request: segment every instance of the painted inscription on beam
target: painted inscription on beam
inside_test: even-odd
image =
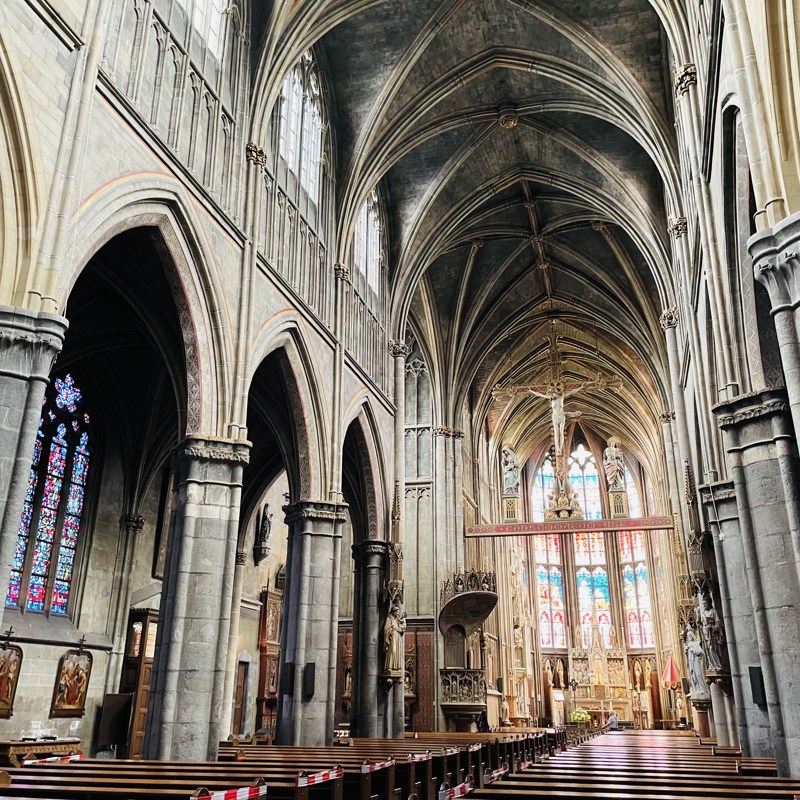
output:
[[[589,520],[554,520],[538,523],[511,523],[498,525],[466,526],[465,531],[465,538],[488,538],[502,536],[537,535],[557,533],[572,533],[598,531],[653,530],[673,529],[675,520],[669,516],[640,518]]]

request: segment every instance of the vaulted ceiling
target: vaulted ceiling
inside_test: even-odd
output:
[[[555,327],[561,338],[565,377],[584,380],[601,373],[623,377],[625,388],[619,396],[603,392],[578,397],[570,404],[600,436],[619,431],[638,446],[641,460],[657,459],[660,442],[659,412],[669,405],[663,335],[657,319],[677,294],[670,262],[668,218],[682,215],[668,47],[663,21],[669,20],[671,0],[335,0],[325,3],[295,2],[271,42],[276,74],[283,74],[301,49],[314,44],[327,73],[336,135],[338,202],[342,220],[339,253],[345,256],[355,213],[376,184],[386,200],[389,233],[392,335],[401,335],[410,326],[428,357],[441,390],[440,421],[458,426],[464,401],[472,401],[476,427],[486,424],[493,439],[512,442],[526,458],[548,439],[547,402],[533,397],[493,402],[491,387],[545,379],[548,355],[545,335]]]

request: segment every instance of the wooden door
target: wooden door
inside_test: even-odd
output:
[[[136,609],[130,613],[125,658],[123,664],[120,692],[133,694],[133,705],[127,753],[118,753],[118,757],[135,758],[140,757],[143,751],[149,694],[150,689],[158,623],[156,611]]]
[[[240,735],[245,732],[242,729],[244,717],[244,710],[248,664],[245,662],[239,662],[237,669],[236,683],[234,703],[233,730],[233,735]]]

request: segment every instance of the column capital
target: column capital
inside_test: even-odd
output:
[[[713,413],[717,415],[719,427],[724,430],[733,429],[745,424],[753,422],[776,415],[782,415],[789,412],[789,404],[784,390],[769,390],[762,392],[755,392],[739,396],[733,400],[715,405],[712,409]]]
[[[675,71],[674,76],[674,81],[676,96],[680,97],[685,95],[689,90],[689,88],[697,83],[697,68],[695,64],[689,63],[681,64]]]
[[[140,515],[125,515],[124,520],[125,529],[134,533],[139,533],[143,529],[144,523],[144,518]]]
[[[688,229],[687,217],[675,217],[670,219],[668,227],[668,232],[673,238],[678,239],[687,233]]]
[[[400,339],[401,340],[390,339],[388,348],[391,356],[395,358],[406,358],[410,355],[412,348],[404,340]]]
[[[457,439],[464,439],[464,434],[463,430],[453,428],[446,426],[435,426],[432,432],[434,437],[441,437]]]
[[[383,567],[387,558],[389,553],[390,543],[383,540],[372,539],[368,539],[352,545],[352,549],[353,557],[360,566],[365,567]]]
[[[183,444],[183,451],[187,457],[200,461],[237,464],[245,465],[249,463],[249,455],[251,447],[251,442],[244,440],[239,440],[193,434],[186,438]]]
[[[246,146],[246,161],[262,168],[266,166],[267,158],[265,150],[259,145],[253,142],[249,142]]]
[[[748,241],[748,250],[753,263],[754,277],[767,289],[772,306],[773,313],[786,307],[796,307],[800,302],[800,233],[800,212],[788,217],[772,228],[759,232]]]
[[[336,279],[343,281],[350,281],[350,267],[342,262],[338,262],[334,267],[334,271]]]
[[[664,331],[677,327],[679,320],[679,312],[676,306],[671,308],[665,309],[660,318],[660,323]]]
[[[0,364],[3,374],[24,380],[32,378],[47,381],[55,358],[62,349],[64,337],[68,326],[68,321],[59,315],[42,312],[37,313],[24,308],[4,306],[0,306]]]
[[[336,504],[323,501],[302,501],[290,505],[284,506],[283,510],[286,516],[285,521],[287,525],[302,520],[309,520],[330,523],[345,522],[347,506],[343,504]]]

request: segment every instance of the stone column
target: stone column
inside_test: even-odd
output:
[[[239,628],[241,616],[241,606],[244,571],[247,564],[247,553],[237,550],[235,564],[230,615],[230,619],[222,713],[221,728],[224,738],[232,733],[234,696],[235,690],[238,656]]]
[[[250,442],[194,435],[188,438],[177,454],[177,475],[169,540],[169,547],[160,607],[159,626],[147,726],[146,758],[196,760],[215,758],[218,741],[222,738],[223,702],[243,468],[249,461]]]
[[[285,507],[286,523],[289,527],[290,556],[287,565],[287,583],[284,598],[284,623],[282,627],[281,668],[277,737],[281,744],[320,746],[332,742],[335,695],[336,649],[338,634],[339,575],[341,550],[342,526],[345,521],[346,505],[307,501]]]
[[[380,737],[383,733],[382,719],[388,712],[387,694],[380,685],[384,665],[383,626],[386,617],[382,612],[384,589],[388,564],[389,542],[377,540],[367,540],[352,546],[355,563],[355,581],[358,587],[355,596],[358,607],[354,609],[353,682],[355,716],[352,720],[353,735],[363,737]]]
[[[118,691],[120,683],[122,663],[126,641],[127,627],[130,605],[131,587],[136,540],[144,525],[144,518],[138,515],[125,515],[123,523],[118,552],[122,555],[114,580],[116,584],[114,626],[112,632],[113,649],[109,657],[106,675],[106,692],[112,693]]]
[[[762,231],[750,238],[748,248],[754,267],[754,278],[767,289],[770,298],[786,385],[795,432],[800,431],[800,314],[797,310],[800,306],[800,212],[788,217],[773,228]]]
[[[797,473],[797,457],[793,457],[793,475],[785,475],[783,448],[794,440],[788,401],[783,390],[773,390],[743,396],[715,408],[723,432],[730,473],[735,487],[746,584],[737,588],[748,593],[752,606],[759,661],[740,664],[743,675],[749,666],[762,666],[769,721],[769,742],[783,774],[796,773],[800,768],[800,685],[792,679],[800,659],[800,639],[798,563],[792,541],[786,494],[787,481],[794,481]],[[729,581],[737,578],[728,567]]]
[[[732,480],[703,486],[701,491],[708,518],[714,534],[716,560],[719,580],[720,603],[726,638],[726,645],[730,667],[731,690],[735,699],[735,709],[726,696],[726,715],[731,727],[735,722],[736,731],[730,735],[732,743],[738,741],[745,755],[764,756],[769,753],[769,720],[766,710],[754,705],[749,686],[749,675],[744,665],[759,663],[759,657],[752,602],[748,585],[735,488]]]
[[[66,319],[55,314],[37,313],[21,308],[0,306],[0,601],[0,621],[1,623],[10,573],[10,567],[16,543],[24,497],[32,458],[35,438],[41,416],[42,401],[54,361],[61,349],[68,324]]]

